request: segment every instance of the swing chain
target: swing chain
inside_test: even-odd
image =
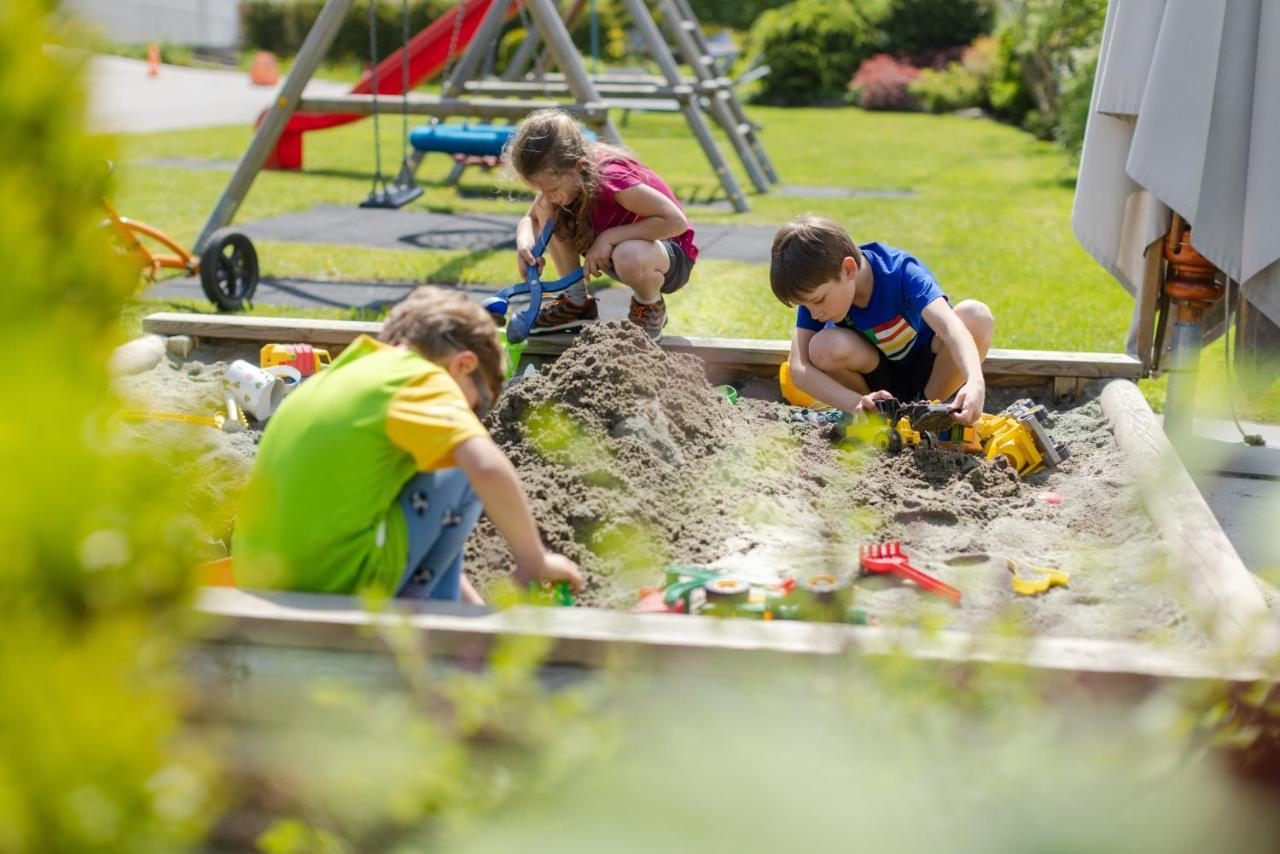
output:
[[[402,0],[402,38],[401,51],[402,91],[402,162],[408,155],[408,123],[410,78],[409,55],[410,26],[409,17],[409,0]]]
[[[380,134],[377,68],[378,64],[376,0],[369,0],[370,66],[372,113],[375,144],[375,175],[371,195],[376,194],[380,185],[385,195],[386,182],[381,167]]]

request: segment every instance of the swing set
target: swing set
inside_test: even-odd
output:
[[[555,0],[459,0],[455,8],[410,38],[406,6],[402,13],[402,44],[398,51],[380,60],[371,14],[371,69],[347,95],[304,96],[304,89],[330,47],[354,0],[326,0],[272,106],[259,118],[255,134],[197,239],[197,252],[217,230],[231,222],[262,168],[301,169],[304,133],[349,123],[369,114],[375,116],[375,142],[381,135],[380,114],[394,110],[402,114],[404,158],[398,176],[388,181],[382,170],[380,149],[375,145],[375,177],[367,207],[399,207],[421,194],[413,175],[425,154],[459,142],[451,130],[436,129],[437,141],[413,151],[407,115],[428,115],[435,126],[452,117],[515,122],[537,109],[557,106],[571,113],[608,143],[623,142],[609,111],[648,108],[655,98],[681,112],[735,211],[749,210],[749,203],[710,129],[708,117],[723,129],[756,191],[767,192],[777,176],[733,90],[733,81],[721,77],[688,0],[654,0],[676,48],[661,33],[646,0],[622,0],[660,75],[623,78],[616,75],[590,75],[565,26],[588,0],[575,0],[563,18]],[[528,22],[527,34],[500,81],[476,81],[486,51],[496,44],[505,23],[518,13]],[[438,97],[410,92],[412,88],[441,72],[448,74]],[[479,157],[496,157],[506,126],[489,124],[490,142]],[[693,71],[690,78],[681,72],[681,61]],[[400,95],[393,108],[385,98]]]

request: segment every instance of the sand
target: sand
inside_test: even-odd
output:
[[[834,445],[823,428],[790,422],[771,382],[744,381],[737,405],[712,390],[696,358],[666,353],[623,321],[589,327],[569,350],[537,376],[513,384],[487,422],[519,472],[546,543],[581,563],[589,582],[581,604],[630,609],[640,587],[657,584],[666,563],[706,564],[765,583],[815,568],[854,576],[858,602],[882,623],[908,622],[964,630],[1014,626],[1055,636],[1203,643],[1203,636],[1187,621],[1162,573],[1167,554],[1154,527],[1142,511],[1134,476],[1115,444],[1099,403],[1087,395],[1081,403],[1053,410],[1048,429],[1073,454],[1062,466],[1020,479],[1002,463],[986,463],[962,452],[909,450],[893,457]],[[122,393],[150,408],[212,409],[220,395],[220,376],[232,358],[254,358],[250,348],[199,348],[183,363],[164,361],[150,372],[118,380]],[[189,441],[192,464],[216,469],[208,479],[209,497],[223,505],[233,500],[251,464],[260,424],[246,434],[225,435],[209,428],[147,423],[131,427],[145,441]],[[964,591],[959,607],[890,578],[856,576],[859,544],[899,538],[915,565]],[[510,570],[510,554],[488,519],[482,519],[468,545],[465,570],[482,588]],[[1071,584],[1028,599],[1014,594],[1006,564],[1008,559],[1066,570]],[[993,393],[986,409],[994,412],[1024,393]],[[1059,505],[1042,500],[1049,493],[1062,497]],[[225,543],[225,529],[210,534]]]

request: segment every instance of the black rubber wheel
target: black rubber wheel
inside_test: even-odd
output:
[[[247,235],[231,229],[219,229],[212,234],[200,258],[200,275],[202,287],[207,297],[223,311],[239,311],[245,308],[255,292],[259,278],[259,268],[256,250]]]
[[[875,447],[883,453],[896,454],[902,450],[903,444],[901,437],[897,430],[893,428],[884,428],[877,432],[874,438]]]

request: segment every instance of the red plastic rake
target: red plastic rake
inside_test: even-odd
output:
[[[880,574],[894,573],[913,582],[923,589],[948,599],[958,605],[961,600],[961,591],[927,574],[910,564],[908,557],[903,553],[900,541],[889,541],[883,544],[873,544],[860,546],[859,553],[861,567],[868,572]]]

